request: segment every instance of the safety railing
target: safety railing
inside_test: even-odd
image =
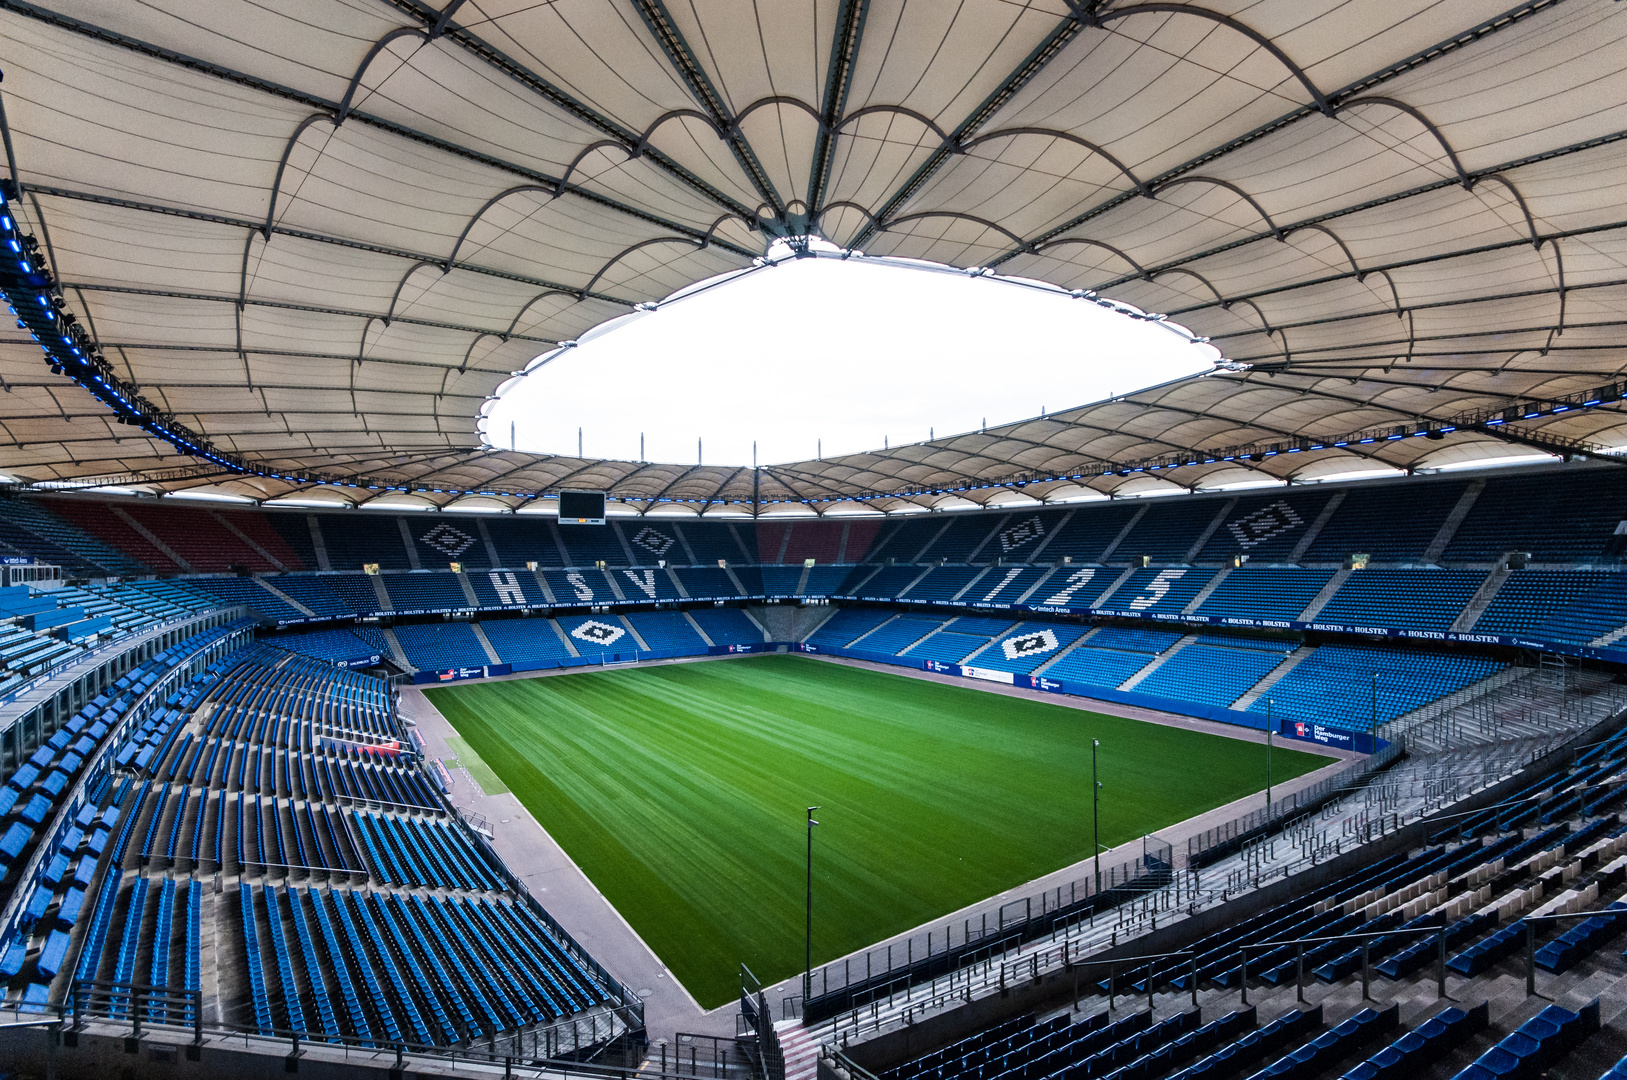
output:
[[[1162,888],[1175,877],[1171,844],[1154,835],[1143,836],[1143,855],[1135,860],[1101,867],[1098,872],[1004,903],[972,918],[942,924],[815,969],[808,975],[809,998],[801,1003],[805,1019],[812,1021],[838,1014],[878,997],[889,997],[902,982],[935,977],[1054,932],[1057,927]]]
[[[201,991],[128,982],[74,980],[59,1004],[39,1007],[38,1021],[58,1023],[67,1039],[92,1029],[119,1031],[126,1039],[170,1041],[190,1035],[189,1047],[200,1047],[206,1042],[238,1042],[257,1053],[282,1054],[292,1063],[316,1046],[349,1060],[393,1057],[395,1068],[402,1069],[408,1056],[503,1066],[508,1075],[523,1069],[537,1075],[569,1073],[593,1080],[622,1080],[634,1069],[643,1077],[677,1080],[695,1075],[686,1069],[658,1070],[646,1061],[641,1032],[629,1029],[613,1012],[596,1011],[549,1025],[494,1035],[469,1045],[439,1046],[406,1040],[370,1038],[276,1028],[255,1030],[205,1021]],[[432,1075],[436,1068],[428,1063],[412,1072]]]
[[[1187,868],[1203,867],[1236,852],[1249,840],[1270,832],[1282,824],[1313,811],[1325,802],[1359,786],[1400,759],[1405,752],[1404,742],[1393,742],[1387,747],[1309,786],[1276,801],[1269,806],[1211,828],[1188,838],[1186,860]]]

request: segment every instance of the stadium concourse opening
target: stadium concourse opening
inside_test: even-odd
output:
[[[748,467],[865,452],[1013,423],[1217,369],[1221,352],[1177,324],[1083,290],[916,260],[867,256],[810,236],[775,240],[763,258],[620,316],[537,358],[483,407],[483,439],[497,449]]]

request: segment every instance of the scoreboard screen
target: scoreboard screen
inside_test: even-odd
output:
[[[605,509],[606,497],[604,492],[562,491],[559,496],[559,522],[563,525],[605,525]]]

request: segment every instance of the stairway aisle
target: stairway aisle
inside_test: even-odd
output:
[[[810,1029],[803,1026],[801,1020],[793,1018],[775,1023],[775,1027],[784,1057],[785,1080],[813,1080],[817,1073],[819,1043]]]

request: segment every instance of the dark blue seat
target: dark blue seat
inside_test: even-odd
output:
[[[33,830],[23,822],[19,821],[13,823],[0,837],[0,864],[14,862],[33,837]]]
[[[48,936],[45,945],[35,966],[41,974],[54,977],[60,969],[69,948],[70,935],[60,930],[53,930]]]
[[[1455,1080],[1532,1080],[1575,1047],[1599,1026],[1599,1000],[1595,1000],[1577,1013],[1552,1004],[1494,1045],[1456,1076]]]

